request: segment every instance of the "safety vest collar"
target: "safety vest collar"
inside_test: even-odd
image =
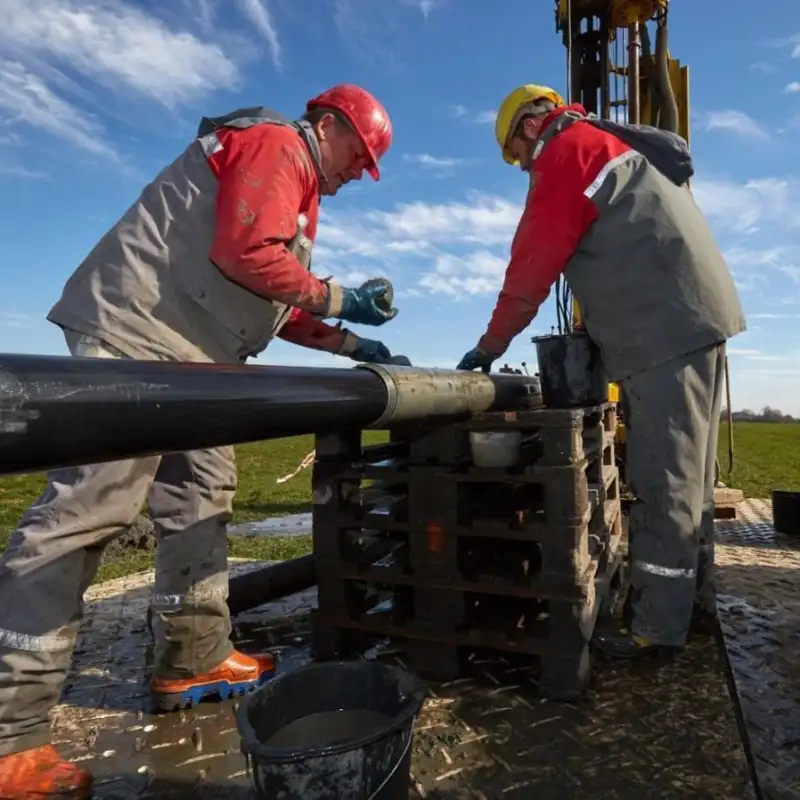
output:
[[[203,117],[199,125],[196,138],[202,142],[205,152],[213,152],[213,140],[216,140],[216,132],[222,128],[248,128],[258,124],[270,124],[281,125],[295,128],[306,146],[311,160],[318,177],[323,179],[324,175],[322,170],[320,146],[312,125],[306,120],[291,120],[278,112],[264,107],[246,107],[218,117]]]

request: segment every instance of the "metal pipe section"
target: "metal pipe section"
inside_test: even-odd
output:
[[[363,364],[358,368],[369,370],[379,376],[384,384],[388,399],[383,414],[366,427],[373,428],[382,428],[398,423],[434,417],[458,417],[530,405],[539,393],[538,384],[530,378],[503,374],[494,375],[475,372],[429,369]]]
[[[14,355],[0,355],[0,473],[28,472],[163,453],[175,452],[359,426],[382,415],[388,399],[382,380],[367,372],[354,370],[208,364]]]
[[[640,124],[640,70],[641,44],[639,24],[634,22],[628,28],[629,43],[628,48],[628,116],[627,123],[632,124]]]
[[[537,393],[535,381],[527,377],[386,366],[355,369],[318,369],[290,367],[95,359],[50,356],[0,355],[0,474],[28,472],[337,430],[385,426],[409,419],[436,416],[456,416],[487,410],[502,410],[532,405]]]
[[[313,587],[317,584],[316,562],[313,553],[304,556],[254,569],[229,579],[229,589],[228,606],[231,614],[236,614]]]

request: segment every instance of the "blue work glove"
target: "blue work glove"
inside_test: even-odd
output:
[[[392,356],[390,351],[382,342],[367,339],[359,337],[355,346],[350,354],[350,358],[353,360],[366,363],[378,363],[383,364],[388,363]]]
[[[381,342],[367,339],[359,337],[354,348],[349,354],[351,359],[365,363],[370,363],[411,366],[410,360],[406,357],[401,355],[393,356],[388,348]]]
[[[489,373],[493,362],[497,357],[490,354],[478,347],[476,347],[465,354],[457,366],[456,370],[464,370],[471,371],[479,368],[485,373]]]
[[[354,323],[375,326],[380,326],[396,317],[398,309],[392,307],[393,295],[393,288],[391,282],[384,278],[368,280],[358,288],[343,288],[343,297],[340,311],[336,316],[341,319]]]

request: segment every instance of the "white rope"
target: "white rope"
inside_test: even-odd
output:
[[[275,480],[277,484],[282,484],[294,478],[301,472],[314,464],[315,458],[315,450],[313,450],[305,456],[295,470],[289,474]]]

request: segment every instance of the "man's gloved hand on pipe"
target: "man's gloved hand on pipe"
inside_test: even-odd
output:
[[[457,370],[461,370],[472,371],[479,368],[485,373],[489,373],[493,362],[499,357],[489,353],[479,347],[475,347],[466,353],[456,367]]]
[[[341,306],[338,311],[332,310],[331,315],[352,323],[376,326],[382,325],[396,317],[398,309],[392,307],[393,295],[393,288],[391,282],[384,278],[375,278],[367,281],[357,288],[342,288],[337,290],[342,293]]]
[[[350,354],[350,358],[356,361],[365,363],[388,364],[411,366],[410,360],[404,356],[392,356],[391,352],[382,342],[359,337],[353,349]]]
[[[401,355],[391,357],[388,363],[392,365],[401,366],[413,366],[409,358],[408,357]]]

